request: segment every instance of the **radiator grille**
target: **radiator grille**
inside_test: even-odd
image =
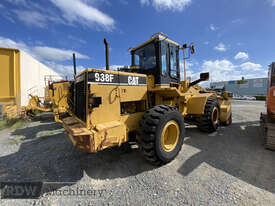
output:
[[[80,119],[85,122],[86,122],[86,87],[85,82],[87,81],[83,81],[76,83],[75,88],[75,115]]]

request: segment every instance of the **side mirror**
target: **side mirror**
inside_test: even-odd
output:
[[[207,81],[209,78],[209,72],[205,73],[200,73],[200,79],[194,81],[189,84],[189,87],[193,86],[201,82],[202,81]]]
[[[205,72],[207,73],[200,73],[200,79],[201,81],[205,81],[209,80],[209,72]]]
[[[194,54],[195,52],[194,46],[195,45],[191,44],[190,47],[191,54]]]

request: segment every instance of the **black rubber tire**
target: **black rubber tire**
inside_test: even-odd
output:
[[[217,99],[211,97],[209,98],[208,98],[205,106],[204,113],[199,119],[199,123],[198,126],[201,131],[209,133],[215,132],[218,128],[220,123],[220,107],[218,102]],[[218,121],[214,122],[212,113],[215,108],[218,110]]]
[[[183,143],[184,137],[184,121],[183,117],[177,108],[166,105],[158,105],[146,111],[143,116],[140,122],[140,127],[138,137],[138,141],[140,149],[142,153],[146,160],[155,165],[161,165],[169,162],[173,160],[177,156],[181,149]],[[178,124],[180,132],[178,141],[176,146],[171,152],[167,152],[162,148],[161,141],[161,137],[162,131],[165,125],[172,120],[174,120]]]

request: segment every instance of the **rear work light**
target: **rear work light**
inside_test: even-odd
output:
[[[91,108],[100,107],[98,106],[102,104],[102,98],[100,97],[89,96],[88,101],[88,107]]]

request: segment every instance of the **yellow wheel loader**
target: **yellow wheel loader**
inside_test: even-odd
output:
[[[157,33],[144,43],[130,50],[132,59],[132,63],[130,67],[121,68],[116,71],[109,71],[109,62],[108,41],[104,40],[106,48],[106,70],[98,69],[88,69],[76,75],[71,90],[71,102],[69,110],[70,117],[62,119],[63,125],[74,146],[82,150],[92,153],[125,143],[133,139],[136,140],[142,153],[147,160],[154,164],[159,165],[172,161],[178,154],[182,146],[185,134],[184,121],[197,125],[204,132],[215,132],[220,124],[231,125],[231,107],[227,91],[220,95],[213,91],[205,90],[196,84],[209,79],[209,73],[202,73],[197,81],[191,82],[184,77],[184,81],[180,81],[180,50],[184,55],[184,61],[186,53],[194,53],[194,46],[180,45],[161,33]]]

